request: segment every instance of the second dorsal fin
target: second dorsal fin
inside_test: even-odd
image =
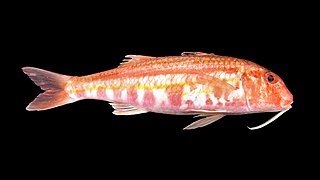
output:
[[[203,56],[212,55],[216,55],[212,53],[197,52],[183,52],[182,51],[181,56]]]
[[[126,65],[132,62],[141,61],[147,61],[147,60],[155,58],[155,57],[150,56],[136,55],[126,55],[124,60],[123,58],[122,64],[121,62],[119,66],[119,67],[122,66]]]

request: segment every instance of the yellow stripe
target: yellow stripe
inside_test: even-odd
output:
[[[159,85],[147,86],[139,84],[139,85],[124,86],[122,85],[116,84],[112,86],[104,86],[106,85],[100,86],[96,86],[91,88],[79,89],[71,89],[70,92],[73,93],[82,92],[87,91],[98,90],[98,88],[109,89],[116,90],[121,89],[125,89],[130,88],[134,90],[143,89],[148,89],[152,90],[153,89],[157,89],[168,88],[174,86],[178,86],[193,85],[191,84],[183,83],[180,83],[176,84],[171,84]],[[195,82],[194,84],[196,84]]]

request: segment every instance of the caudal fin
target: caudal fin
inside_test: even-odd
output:
[[[28,75],[31,80],[43,90],[45,90],[45,92],[41,94],[40,94],[28,105],[26,109],[30,111],[37,111],[49,109],[60,106],[70,103],[74,102],[75,100],[69,97],[69,96],[64,89],[67,82],[71,77],[72,76],[67,76],[44,70],[32,67],[26,67],[22,68],[23,72]]]

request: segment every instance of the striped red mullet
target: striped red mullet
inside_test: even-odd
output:
[[[118,115],[131,115],[149,112],[180,115],[196,115],[204,117],[184,128],[191,129],[207,125],[227,115],[234,115],[264,112],[272,112],[281,111],[268,121],[256,127],[249,129],[257,129],[263,127],[273,121],[285,112],[290,109],[293,101],[293,97],[279,76],[268,70],[252,62],[245,60],[236,58],[198,52],[185,52],[180,56],[155,57],[136,55],[127,55],[123,62],[117,68],[91,75],[79,77],[63,75],[32,67],[25,67],[21,69],[34,81],[36,85],[40,86],[45,92],[39,95],[26,109],[30,111],[37,110],[45,110],[84,99],[95,99],[109,101],[114,109],[113,114]]]

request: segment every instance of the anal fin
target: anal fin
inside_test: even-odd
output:
[[[134,106],[127,104],[123,103],[119,103],[115,102],[114,103],[110,103],[110,104],[115,110],[114,109],[113,114],[118,115],[134,115],[143,113],[147,113],[149,111],[143,110],[145,109],[138,108]]]
[[[201,127],[203,127],[212,123],[224,117],[226,115],[222,114],[217,114],[215,115],[209,116],[198,120],[185,127],[184,130],[188,130],[195,129]]]

